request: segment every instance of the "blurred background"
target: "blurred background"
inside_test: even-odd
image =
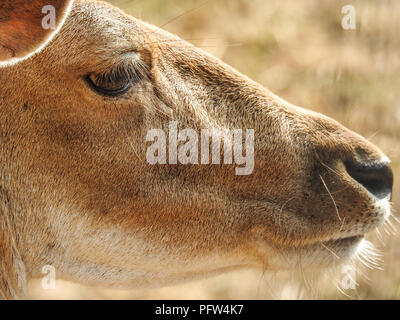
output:
[[[112,0],[113,4],[130,14],[174,33],[213,54],[291,103],[323,113],[333,118],[377,144],[392,160],[395,178],[393,201],[393,213],[396,217],[400,211],[400,0],[331,1],[309,0],[296,1],[282,0]],[[400,238],[396,235],[395,228],[384,227],[376,234],[371,235],[370,239],[381,253],[383,262],[380,269],[369,269],[358,264],[356,278],[358,284],[355,290],[335,287],[335,279],[340,282],[341,272],[324,271],[319,274],[301,272],[269,274],[261,271],[246,270],[227,274],[204,280],[167,288],[125,291],[88,287],[57,280],[57,290],[43,290],[39,280],[32,281],[29,286],[29,297],[35,299],[306,299],[400,299]],[[356,30],[344,30],[341,23],[343,16],[342,7],[346,5],[353,5],[356,13]]]

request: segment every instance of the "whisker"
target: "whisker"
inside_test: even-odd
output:
[[[381,259],[381,255],[371,242],[365,240],[363,245],[358,255],[358,260],[369,269],[375,269],[382,270],[384,269],[380,266],[383,264],[383,260]]]
[[[336,283],[335,286],[338,291],[348,298],[353,299],[354,299],[354,296],[349,295],[349,294],[342,290],[342,288],[341,288],[339,283]]]
[[[189,14],[194,11],[199,9],[205,5],[210,0],[205,0],[204,2],[197,7],[187,10],[171,19],[167,21],[163,24],[159,26],[156,30],[152,31],[149,35],[151,36],[154,33],[165,27],[165,26],[182,17],[188,14]]]
[[[366,139],[370,141],[370,140],[380,132],[381,132],[382,129],[378,129],[378,130],[368,137]]]
[[[394,215],[393,214],[390,216],[393,220],[393,221],[397,223],[398,224],[400,224],[400,219]],[[392,210],[391,208],[392,212],[396,212],[395,209],[392,208]]]
[[[383,227],[384,227],[384,231],[390,236],[393,236],[397,234],[397,232],[396,228],[390,220],[391,218],[391,216],[387,219],[386,220]]]
[[[242,43],[233,43],[231,44],[216,45],[196,45],[197,48],[217,48],[222,46],[227,47],[234,47],[241,46],[244,44]],[[185,46],[174,46],[174,48],[185,48]]]
[[[316,154],[316,156],[322,165],[328,169],[329,170],[336,174],[336,175],[341,176],[340,172],[339,174],[338,172],[327,165],[319,158],[318,154]]]
[[[257,297],[260,298],[260,288],[262,284],[263,280],[264,277],[267,269],[266,266],[265,260],[263,260],[262,268],[262,272],[259,280],[257,291]]]
[[[319,176],[324,186],[328,193],[334,204],[335,209],[338,217],[339,221],[342,221],[341,217],[340,217],[338,209],[335,201],[324,180],[320,174]]]
[[[336,259],[340,260],[340,258],[336,253],[321,242],[320,243],[322,246],[323,247],[331,253]]]
[[[339,233],[342,231],[344,224],[345,220],[345,216],[342,221],[341,228],[340,226]]]
[[[214,40],[222,40],[223,38],[219,37],[221,38],[214,37],[216,38],[195,38],[189,39],[191,38],[177,39],[171,39],[159,40],[151,42],[145,42],[148,44],[168,43],[182,42],[199,41]]]
[[[378,239],[381,244],[381,245],[386,246],[386,245],[383,239],[381,232],[380,233],[379,229],[376,229],[376,234]]]
[[[278,225],[280,229],[281,226],[281,216],[283,209],[287,203],[295,198],[296,197],[292,197],[288,199],[281,207],[280,212],[278,216]]]

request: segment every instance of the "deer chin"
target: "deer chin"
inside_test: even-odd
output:
[[[273,271],[287,271],[299,269],[303,270],[308,269],[315,270],[313,269],[329,268],[341,265],[357,257],[363,250],[363,248],[370,246],[369,242],[364,239],[364,235],[358,235],[334,240],[320,241],[310,244],[289,248],[275,253],[269,261],[269,269]]]

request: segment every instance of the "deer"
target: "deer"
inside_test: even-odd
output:
[[[390,218],[393,177],[389,159],[377,146],[329,117],[291,104],[208,53],[162,29],[130,16],[108,3],[94,0],[4,0],[0,5],[0,281],[0,298],[17,299],[26,297],[28,280],[42,276],[42,266],[52,265],[57,273],[57,278],[88,285],[127,289],[165,286],[204,278],[242,268],[263,268],[268,271],[293,270],[299,267],[319,269],[341,264],[360,255],[367,246],[366,236]],[[171,120],[175,122],[179,130],[190,128],[196,132],[209,128],[254,130],[254,166],[250,174],[235,174],[236,164],[216,164],[150,163],[145,159],[148,148],[147,133],[156,127],[169,133]],[[55,24],[50,29],[42,26],[48,4],[55,10]]]

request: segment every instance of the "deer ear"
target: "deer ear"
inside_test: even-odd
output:
[[[11,65],[27,58],[42,49],[52,38],[61,27],[70,10],[73,0],[0,0],[0,66]]]

